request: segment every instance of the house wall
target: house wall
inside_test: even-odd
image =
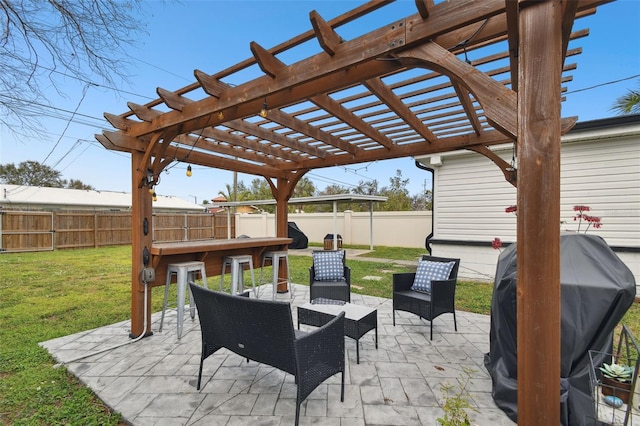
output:
[[[574,220],[573,205],[585,205],[591,208],[589,215],[601,217],[601,229],[588,228],[588,232],[602,236],[631,270],[640,285],[640,119],[635,123],[612,127],[599,127],[572,132],[562,138],[561,167],[561,221],[558,225],[561,231],[578,232],[578,222]],[[491,248],[491,241],[497,237],[507,244],[516,240],[516,215],[505,213],[505,208],[516,203],[516,189],[505,181],[501,171],[486,157],[470,152],[459,152],[423,157],[418,160],[435,169],[434,178],[434,237],[431,246],[435,255],[461,257],[460,277],[493,280],[499,251]],[[501,146],[495,150],[507,163],[512,161],[512,146]],[[586,230],[583,222],[580,232]]]

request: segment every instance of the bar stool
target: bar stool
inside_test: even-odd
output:
[[[194,273],[199,272],[203,282],[204,287],[207,287],[206,276],[205,263],[200,261],[192,261],[190,262],[173,263],[168,265],[166,279],[162,313],[159,331],[162,331],[163,323],[168,299],[169,287],[171,282],[172,274],[176,273],[177,291],[177,331],[178,339],[180,339],[182,334],[185,299],[185,293],[189,291],[189,302],[191,319],[195,318],[195,305],[192,294],[188,288],[188,281],[195,281]]]
[[[222,291],[224,280],[224,276],[227,264],[230,266],[231,280],[231,294],[234,295],[240,293],[243,287],[244,264],[248,265],[251,275],[253,294],[257,297],[255,286],[255,281],[252,256],[250,255],[232,255],[223,257],[220,285],[220,291]]]
[[[288,251],[268,251],[263,254],[259,283],[263,284],[263,270],[267,260],[271,260],[272,266],[272,278],[273,292],[272,299],[275,300],[277,292],[277,286],[281,283],[285,283],[289,286],[290,276],[288,255]],[[281,259],[285,259],[287,270],[287,280],[279,280],[279,267]],[[290,298],[293,299],[292,288],[289,288]]]

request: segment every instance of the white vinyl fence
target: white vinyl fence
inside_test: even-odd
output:
[[[335,219],[333,213],[289,213],[288,218],[289,222],[295,222],[298,228],[306,235],[310,242],[322,244],[326,235],[336,233],[342,237],[343,244],[385,246],[416,248],[424,248],[426,239],[432,229],[432,211],[392,212],[360,212],[344,211],[336,214]],[[236,230],[236,235],[246,235],[252,237],[270,237],[275,236],[275,215],[266,213],[260,214],[236,214],[235,218]]]

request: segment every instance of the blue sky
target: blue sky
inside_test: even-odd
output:
[[[194,82],[193,71],[197,69],[213,74],[251,56],[248,43],[255,41],[267,49],[310,29],[308,13],[315,8],[327,21],[363,3],[353,0],[280,1],[252,0],[217,1],[185,1],[179,2],[147,1],[143,5],[143,20],[148,25],[138,44],[129,52],[133,58],[129,70],[130,78],[117,87],[91,86],[87,88],[75,81],[64,82],[69,89],[65,97],[52,95],[52,103],[57,109],[56,118],[43,117],[43,122],[47,130],[46,137],[37,139],[17,138],[2,127],[0,134],[0,164],[17,163],[28,160],[42,162],[62,172],[64,179],[78,179],[101,190],[130,192],[131,180],[129,155],[105,150],[93,137],[109,126],[103,118],[104,111],[118,114],[127,110],[127,102],[143,104],[156,97],[156,87],[175,90]],[[640,77],[628,78],[640,74],[640,36],[636,27],[640,21],[640,0],[619,0],[599,8],[597,14],[578,21],[573,29],[590,27],[590,35],[574,44],[583,46],[583,53],[571,61],[578,64],[573,81],[567,84],[568,92],[562,108],[562,116],[578,116],[581,121],[610,117],[613,102],[629,90],[640,88]],[[409,178],[409,193],[415,194],[430,186],[429,175],[415,166],[412,158],[407,158],[335,168],[314,170],[307,175],[321,190],[333,182],[348,187],[376,178],[380,187],[389,185],[389,179],[400,169],[404,178]],[[185,177],[186,164],[173,164],[168,173],[164,173],[156,190],[158,194],[175,196],[193,201],[213,198],[234,180],[231,172],[195,166],[192,178]],[[400,0],[380,14],[375,14],[365,22],[339,28],[338,32],[345,40],[367,32],[395,19],[415,13],[414,0]],[[238,178],[248,185],[255,176],[241,174]],[[71,112],[77,109],[77,115],[71,120]],[[246,73],[257,77],[253,69]]]

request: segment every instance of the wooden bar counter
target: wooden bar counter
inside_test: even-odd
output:
[[[286,250],[293,239],[278,237],[265,237],[261,238],[245,238],[163,243],[154,243],[150,249],[150,265],[155,269],[156,278],[152,286],[165,285],[168,264],[189,261],[205,261],[207,277],[219,276],[221,272],[222,260],[224,256],[233,255],[252,255],[254,268],[260,268],[263,252],[277,250]],[[286,291],[286,287],[284,289],[278,288]]]
[[[278,237],[248,238],[159,243],[153,244],[149,250],[149,266],[155,269],[155,281],[147,283],[149,287],[163,286],[166,282],[168,264],[192,261],[204,261],[206,270],[207,278],[219,276],[221,272],[223,256],[232,255],[252,255],[254,268],[259,268],[262,263],[262,256],[265,251],[288,250],[288,245],[292,242],[291,238]],[[151,291],[147,293],[142,286],[138,286],[132,293],[131,316],[131,330],[130,337],[136,338],[143,332],[147,335],[151,335],[153,331],[144,324],[151,324]],[[278,291],[283,292],[288,291],[286,281],[278,285]],[[212,280],[207,284],[214,289],[218,289],[216,280]],[[142,298],[146,292],[146,309]],[[287,268],[281,268],[282,274],[286,274]]]

